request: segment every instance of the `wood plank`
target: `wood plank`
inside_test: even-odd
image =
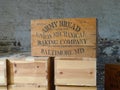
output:
[[[56,86],[56,90],[97,90],[97,87],[81,87],[69,86]]]
[[[0,90],[7,90],[7,86],[5,87],[0,86]]]
[[[22,86],[18,85],[20,86],[14,85],[8,85],[8,90],[48,90],[48,88],[47,87],[43,87],[35,85],[33,86],[34,85]]]
[[[105,90],[120,90],[120,64],[106,64],[105,67]]]
[[[26,59],[21,61],[22,60],[17,60],[11,59],[13,60],[7,60],[8,74],[9,78],[8,76],[8,82],[10,85],[13,84],[24,84],[22,83],[27,84],[37,84],[45,86],[48,86],[49,72],[48,63],[49,65],[49,58],[47,57],[45,61],[42,57],[40,58],[39,56],[38,58],[36,57],[33,62],[33,60],[31,61],[28,57],[26,61]]]
[[[95,58],[96,56],[96,19],[94,18],[69,18],[65,19],[55,19],[37,20],[32,20],[31,23],[31,35],[32,55],[35,56],[71,56],[89,57]]]
[[[55,85],[69,85],[84,86],[96,86],[96,61],[94,60],[87,60],[89,61],[85,60],[55,60]]]
[[[6,86],[7,85],[7,81],[6,70],[6,60],[2,58],[0,58],[0,86]]]
[[[89,58],[83,57],[55,57],[55,60],[87,60],[85,61],[91,60],[95,60],[96,62],[96,58],[92,58],[88,57]]]

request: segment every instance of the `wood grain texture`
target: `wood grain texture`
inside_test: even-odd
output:
[[[79,60],[55,60],[55,85],[69,85],[84,86],[96,86],[96,61],[94,60],[81,60],[83,61]]]
[[[31,40],[32,50],[32,55],[35,56],[71,56],[89,57],[95,58],[96,56],[96,19],[94,18],[68,18],[66,19],[55,19],[37,20],[32,20],[31,23],[31,35],[32,39]]]
[[[12,85],[8,85],[8,90],[48,90],[48,88],[47,87],[35,86],[34,85],[30,86],[31,85],[25,86],[20,86]]]
[[[97,87],[81,87],[69,86],[56,86],[56,90],[97,90]]]
[[[6,70],[6,61],[4,59],[0,58],[0,86],[6,86],[7,85],[7,81]]]
[[[46,60],[42,59],[42,57],[40,58],[33,60],[35,61],[31,60],[33,61],[29,60],[31,61],[27,60],[21,60],[23,61],[19,60],[13,60],[15,59],[11,60],[7,60],[8,74],[8,83],[9,85],[14,84],[38,84],[42,86],[47,86],[48,84],[48,78],[49,70],[48,66],[49,62],[49,58],[47,56]]]
[[[5,87],[0,86],[0,90],[7,90],[7,86]]]
[[[105,67],[105,90],[120,90],[120,64],[106,64]]]

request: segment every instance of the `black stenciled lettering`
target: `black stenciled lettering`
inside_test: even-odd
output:
[[[62,33],[60,32],[54,32],[53,35],[54,37],[58,37],[62,36]]]
[[[44,33],[40,33],[36,32],[36,37],[44,39],[48,39],[53,37],[52,36],[51,34],[47,34],[43,32]]]
[[[65,56],[70,55],[72,54],[71,50],[53,50],[45,49],[41,49],[41,54],[48,55],[67,55]]]
[[[61,27],[65,27],[70,28],[78,32],[82,29],[77,25],[71,22],[67,21],[59,21],[59,26]]]
[[[64,37],[75,38],[80,38],[85,37],[85,32],[84,31],[82,32],[76,33],[64,31],[63,33]]]
[[[72,22],[66,21],[62,20],[64,21],[59,21],[59,26],[61,27],[72,28],[70,29],[77,31],[75,32],[79,32],[81,30],[80,26],[77,25]],[[44,26],[42,30],[45,32],[46,32],[55,28],[58,27],[58,21],[54,21],[56,22],[53,22],[45,26]],[[67,30],[69,30],[68,28]]]
[[[70,39],[66,40],[68,39],[62,39],[64,40],[60,40],[60,44],[64,44],[77,45],[81,45],[86,44],[86,39]]]
[[[81,28],[77,25],[75,29],[75,31],[80,31]]]
[[[55,45],[58,44],[58,40],[38,40],[37,43],[38,46],[42,45],[43,46]]]
[[[62,27],[68,27],[68,22],[66,21],[59,21],[59,26]]]
[[[74,49],[75,54],[78,54],[86,52],[85,51],[85,49],[83,48],[77,48],[79,49]]]
[[[53,22],[43,27],[45,28],[41,29],[46,32],[56,27],[57,27],[57,23],[59,22],[56,21],[54,22]]]

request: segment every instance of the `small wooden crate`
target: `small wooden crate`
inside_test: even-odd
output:
[[[4,86],[5,87],[0,87],[0,90],[7,90],[7,85],[6,87]]]
[[[56,90],[97,90],[97,87],[82,87],[70,86],[56,86]]]
[[[8,85],[8,90],[48,90],[48,88],[43,86],[31,85],[24,86],[20,85]]]
[[[55,85],[69,85],[84,86],[96,86],[96,60],[92,59],[94,60],[79,60],[77,57],[76,61],[74,57],[73,59],[71,58],[61,58],[61,60],[59,59],[58,61],[58,58],[55,58]]]
[[[105,90],[120,90],[120,64],[106,64],[105,67]]]
[[[0,58],[0,86],[6,86],[7,85],[7,81],[6,70],[6,61],[4,59]]]
[[[49,61],[50,61],[48,57],[33,57],[29,58],[25,58],[24,60],[18,60],[10,59],[12,60],[7,60],[8,74],[8,83],[9,85],[24,84],[38,84],[44,86],[48,86],[49,78]]]

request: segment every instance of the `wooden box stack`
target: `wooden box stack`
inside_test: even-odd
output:
[[[7,90],[7,82],[6,69],[6,63],[5,58],[0,58],[0,90]]]
[[[96,61],[97,60],[93,59],[92,60],[88,58],[89,59],[84,59],[72,57],[66,57],[60,58],[62,57],[56,57],[55,60],[55,80],[56,90],[96,90]],[[72,86],[74,87],[71,87]]]
[[[46,56],[55,57],[55,61],[54,62],[55,68],[54,72],[55,76],[54,79],[56,87],[57,90],[94,90],[98,89],[96,87],[96,18],[66,18],[62,19],[56,19],[36,20],[32,20],[31,23],[31,38],[31,47],[32,53],[30,53],[34,56]]]
[[[9,59],[7,60],[8,74],[8,90],[49,90],[49,76],[50,70],[49,61],[50,61],[48,57],[28,57],[24,58],[20,59],[21,58],[13,59],[15,58]]]

